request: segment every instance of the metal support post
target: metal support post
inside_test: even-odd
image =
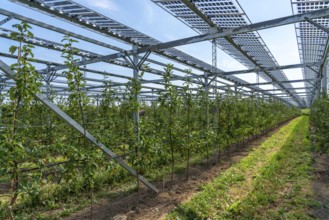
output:
[[[139,71],[138,67],[139,59],[137,55],[137,53],[136,53],[134,54],[133,55],[133,63],[134,67],[133,72],[133,76],[134,80],[139,81]],[[140,139],[139,130],[139,120],[140,122],[139,114],[138,110],[133,113],[134,115],[134,129],[137,136],[137,141],[141,140]],[[139,102],[139,94],[135,94],[135,98],[134,96],[136,102]],[[138,47],[135,45],[133,45],[132,49],[133,51],[137,51]]]
[[[217,50],[216,39],[213,39],[212,42],[212,74],[216,74],[215,77],[214,82],[215,80],[215,91],[212,92],[217,93],[218,89],[217,88]]]
[[[98,93],[95,98],[96,99],[96,103],[97,113],[99,113],[99,106],[100,96]]]
[[[49,100],[50,97],[50,80],[51,76],[50,67],[51,66],[47,65],[48,70],[46,74],[45,83],[46,81],[46,95]]]
[[[85,72],[86,68],[86,65],[82,66],[84,67],[83,76],[85,79],[86,77],[86,70]],[[84,61],[86,61],[86,57],[83,56],[81,60]]]
[[[259,71],[257,68],[256,77],[257,88],[258,90],[256,94],[257,94],[257,99],[259,96],[259,87],[260,89],[259,80]]]
[[[0,75],[0,123],[2,120],[1,121],[2,117],[2,104],[4,100],[4,97],[2,97],[2,91],[5,87],[6,86],[5,82],[6,82]]]
[[[204,74],[205,78],[204,79],[204,90],[205,94],[204,98],[206,99],[206,126],[208,129],[208,100],[209,96],[208,98],[209,94],[209,83],[208,74],[206,71]]]
[[[318,99],[320,92],[321,88],[320,87],[322,86],[319,86],[319,81],[318,79],[315,83],[314,94],[314,100]]]
[[[139,180],[143,182],[146,186],[157,193],[160,191],[145,178],[137,173],[136,170],[135,170],[128,165],[119,157],[102,143],[98,140],[90,133],[86,130],[77,122],[64,112],[56,105],[52,102],[45,96],[42,94],[32,94],[36,97],[35,98],[42,102],[44,104],[56,114],[73,128],[77,131],[93,144],[99,148],[106,154],[108,155],[121,166],[134,176],[138,177]],[[5,74],[6,75],[15,81],[15,77],[16,73],[12,71],[10,67],[5,63],[1,60],[0,61],[0,68]]]
[[[45,117],[47,128],[47,144],[50,144],[51,140],[51,126],[52,128],[51,118],[49,114],[49,109],[46,108],[46,119]],[[46,95],[47,99],[50,99],[50,90],[51,74],[50,65],[47,65],[48,71],[46,73],[46,77],[45,75],[44,80],[46,84]]]
[[[204,74],[204,89],[205,93],[208,93],[209,91],[209,83],[208,74],[206,71]]]
[[[327,61],[323,67],[322,72],[321,87],[322,93],[327,94],[328,90],[327,92],[327,86],[328,74],[327,69],[328,71],[327,64],[328,64]]]
[[[49,100],[50,97],[51,87],[50,83],[56,79],[57,78],[56,73],[56,71],[51,70],[51,68],[49,64],[47,66],[47,70],[45,74],[46,75],[41,75],[46,84],[46,95]]]
[[[234,90],[236,99],[238,96],[238,87],[235,83]]]

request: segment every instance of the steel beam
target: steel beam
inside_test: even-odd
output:
[[[307,82],[315,80],[315,78],[311,78],[313,79],[307,79],[293,80],[283,81],[279,81],[279,82],[284,84],[285,83],[292,83]],[[255,83],[241,84],[241,86],[253,86],[270,85],[274,83],[272,82],[262,82],[258,83]],[[229,85],[231,86],[226,86],[226,88],[229,87],[233,87],[236,85]],[[225,86],[219,86],[219,88],[225,88]],[[278,89],[276,89],[276,91],[281,91]],[[260,91],[262,91],[261,88]],[[265,90],[263,91],[268,91],[266,90]],[[291,89],[293,89],[292,87]]]
[[[210,35],[204,35],[198,36],[194,39],[195,38],[188,38],[176,41],[172,41],[176,44],[180,43],[181,45],[196,42],[200,42],[205,40],[212,39],[219,37],[229,36],[231,34],[243,33],[244,32],[253,31],[253,28],[257,29],[258,28],[256,24],[251,25],[240,28],[237,28],[231,29],[227,31],[223,31],[222,33],[217,33]],[[302,19],[301,15],[296,15],[298,16],[289,16],[298,19],[294,21],[290,20],[287,16],[284,20],[276,19],[276,24],[272,23],[268,24],[263,23],[264,26],[259,29],[261,29],[273,27],[283,25],[281,24],[286,24],[298,21],[299,18],[300,19]],[[161,52],[161,48],[168,48],[173,46],[167,45],[173,43],[171,42],[166,42],[168,43],[160,44],[156,44],[152,46],[144,47],[137,51],[138,53],[142,53],[141,49],[142,50],[148,51],[150,50],[154,50],[158,52],[158,53]],[[68,18],[67,15],[60,14],[59,12],[55,11],[50,11],[48,12],[54,14],[59,13],[59,17],[78,23],[75,19]],[[88,28],[99,31],[99,27],[94,26],[90,24],[89,25],[89,26],[85,24],[80,24]],[[20,2],[24,2],[29,4],[30,5],[36,4],[37,5],[36,3],[32,1],[20,0]],[[312,13],[309,17],[323,16],[313,12],[312,12]],[[109,57],[104,57],[104,60],[109,59],[111,58]],[[43,11],[46,8],[39,6]],[[103,31],[100,31],[104,34],[108,33]],[[89,60],[85,61],[87,62],[94,63]],[[118,35],[114,36],[114,37],[118,38]],[[192,42],[188,39],[193,39]],[[234,82],[234,79],[228,79],[231,80]],[[243,83],[242,79],[240,83],[242,83],[243,85]],[[259,26],[262,23],[258,23]],[[244,29],[242,28],[248,28],[246,29],[242,30]],[[80,65],[86,65],[84,64],[86,63],[82,64]],[[36,7],[38,8],[38,6],[34,6]]]
[[[280,83],[293,83],[306,82],[314,80],[313,77],[312,79],[308,79],[292,80],[284,81],[280,81]],[[259,83],[251,83],[246,85],[256,85],[254,86],[263,85],[270,85],[274,82],[263,82]]]
[[[131,77],[125,76],[113,73],[86,68],[82,67],[84,68],[80,68],[80,70],[102,75],[106,76],[110,76],[123,79],[130,80],[133,78]],[[180,76],[176,74],[173,74],[171,81],[178,80],[186,80],[186,78],[191,78],[193,83],[201,85],[200,81],[192,80],[196,78],[193,76],[190,77]],[[42,63],[42,64],[58,66],[64,64],[58,63],[54,63],[54,62],[37,59],[34,58],[29,60],[31,62]],[[158,79],[154,80],[142,80],[141,83],[143,84],[152,83],[156,84],[163,85],[163,79]],[[164,72],[156,70],[151,68],[149,68],[146,72],[160,76],[163,76]],[[86,80],[90,82],[97,82],[104,83],[104,81],[105,80],[82,77]],[[36,71],[42,76],[47,75],[48,71],[52,71],[52,68],[47,67],[49,68],[44,69],[44,71]],[[11,58],[17,58],[17,56],[0,52],[0,56]],[[60,77],[64,77],[61,73],[57,73],[53,76]],[[134,69],[132,68],[134,67],[125,66],[125,67]],[[106,86],[101,85],[98,89]],[[56,82],[54,83],[64,83],[62,82],[54,81]],[[96,88],[93,86],[91,86],[91,88]],[[117,64],[119,63],[115,63],[113,64]],[[124,85],[126,84],[122,84],[120,85]]]
[[[308,18],[305,19],[305,20],[314,26],[318,29],[322,30],[323,31],[328,34],[329,34],[329,30],[323,26],[312,20]]]
[[[305,21],[306,18],[311,19],[329,16],[329,7],[328,9],[324,9],[305,13],[296,15],[289,16],[248,25],[241,27],[223,30],[224,31],[219,32],[195,36],[181,39],[153,45],[142,47],[135,52],[139,54],[144,53],[150,51],[160,51],[164,49],[196,43],[224,37],[232,35],[241,34],[249,32],[271,28],[294,23],[299,22]],[[126,55],[132,55],[134,51],[130,50],[123,53],[118,53],[102,56],[104,57],[95,58],[84,61],[76,62],[75,65],[85,65],[108,60],[113,59],[119,58]],[[4,9],[0,9],[0,14],[8,14]],[[59,13],[58,14],[59,18],[64,16]],[[57,12],[52,11],[51,13],[55,13],[57,16]],[[40,7],[37,3],[35,7]],[[19,0],[22,2],[27,2],[23,0]],[[27,1],[29,5],[32,2]],[[57,70],[61,69],[57,66]]]
[[[192,1],[188,0],[182,0],[186,7],[190,9],[193,12],[200,18],[209,25],[211,29],[217,29],[217,33],[223,30],[222,28],[217,25],[219,24],[214,23],[209,16],[202,12]],[[260,60],[255,60],[247,51],[242,48],[247,46],[245,45],[241,46],[232,39],[231,36],[225,36],[224,39],[228,42],[238,51],[248,60],[253,64],[256,66],[260,66],[259,61]],[[265,78],[265,80],[271,79],[273,81],[277,81],[277,79],[270,73],[266,71],[262,72],[269,78]],[[301,105],[300,99],[299,101],[298,98],[293,96],[296,102],[300,104]],[[278,84],[283,90],[287,87],[282,85]],[[269,52],[268,51],[268,55],[273,57],[271,53]],[[267,47],[264,46],[263,47],[266,51]],[[288,92],[289,94],[289,90],[285,90]]]
[[[157,193],[160,191],[145,178],[141,175],[140,175],[132,168],[128,165],[119,157],[117,155],[98,140],[90,133],[84,129],[81,125],[64,112],[56,105],[50,101],[47,97],[42,94],[31,94],[35,96],[36,100],[37,99],[40,101],[56,114],[73,128],[77,131],[87,139],[93,144],[99,148],[106,154],[108,155],[114,160],[122,167],[145,184],[146,186]],[[12,71],[10,67],[5,63],[1,60],[0,61],[0,68],[5,74],[6,75],[15,81],[15,77],[16,73]]]
[[[303,68],[309,66],[318,66],[322,63],[318,62],[314,62],[316,63],[312,63],[296,64],[286,65],[274,67],[264,67],[252,69],[242,70],[232,71],[220,73],[216,73],[219,74],[230,75],[245,74],[250,73],[257,72],[258,69],[260,72],[265,71],[271,71],[288,69],[301,68]],[[215,75],[217,74],[211,74],[211,76]]]
[[[102,46],[106,48],[107,48],[118,51],[122,53],[126,53],[124,52],[126,51],[118,47],[113,46],[97,40],[74,33],[61,28],[56,27],[27,17],[2,9],[0,9],[0,14],[6,15],[19,20],[25,21],[31,24],[57,32],[66,35],[68,34],[78,39]],[[159,55],[176,61],[200,70],[205,72],[205,69],[197,65],[192,63],[188,63],[185,61],[176,57],[174,57],[170,55],[162,53],[159,53]],[[146,60],[151,63],[153,63],[158,62],[151,59]],[[123,39],[119,38],[118,35],[114,35],[117,37],[114,37],[120,41],[123,41]],[[106,33],[103,31],[98,29],[96,30],[102,34]],[[78,23],[83,26],[87,25],[88,26],[86,23],[81,23],[82,22]],[[197,75],[192,73],[193,76],[194,74],[197,78]],[[131,44],[133,42],[127,41]],[[73,19],[69,19],[70,22]],[[93,27],[94,29],[95,31],[95,27]],[[178,69],[176,68],[174,67],[174,69]],[[41,8],[44,9],[46,8]],[[50,11],[53,12],[55,11]]]
[[[315,87],[300,87],[296,88],[286,88],[289,90],[303,90],[301,89],[310,90],[314,88]],[[281,91],[277,89],[263,89],[263,91],[272,92],[277,91]]]
[[[126,52],[122,49],[106,43],[95,40],[91,38],[68,31],[39,21],[11,12],[1,9],[0,10],[0,14],[8,15],[16,19],[29,22],[30,23],[43,28],[67,35],[68,34],[75,38],[95,44],[106,48],[118,51],[123,53]],[[38,44],[38,46],[45,46],[49,45],[56,50],[60,48],[54,48],[51,46],[53,45],[57,45],[60,47],[60,44],[43,39],[39,38],[35,38],[38,41],[31,42],[30,40],[29,43],[34,44]],[[200,70],[204,71],[204,69],[200,69],[200,67],[195,66],[191,64],[187,64],[187,63],[180,60],[176,59],[167,56],[167,58],[172,59],[176,61]],[[149,58],[148,57],[147,62],[153,63],[164,67],[167,65],[158,61]],[[80,55],[91,53],[94,57],[101,56],[100,54],[96,54],[89,51],[82,51],[84,52]],[[187,78],[192,78],[190,79],[201,77],[203,77],[193,73]],[[179,68],[175,67],[173,69],[181,72],[185,72],[186,71]],[[216,82],[227,84],[217,79],[216,79]],[[43,40],[46,44],[47,45],[42,45],[41,43]],[[8,36],[2,35],[3,37],[10,38],[8,33]],[[143,57],[139,56],[138,56],[140,60]],[[158,55],[163,56],[163,53]],[[7,30],[5,31],[9,31],[11,30]],[[112,61],[107,61],[110,62]]]
[[[147,50],[145,51],[154,50],[158,50],[164,48],[172,47],[173,45],[171,46],[167,44],[173,44],[176,46],[185,44],[189,43],[198,42],[219,37],[224,37],[230,35],[229,31],[232,34],[242,33],[255,30],[268,28],[300,21],[305,19],[305,17],[312,18],[324,16],[322,13],[320,16],[319,12],[328,14],[328,11],[322,10],[319,11],[311,12],[309,13],[292,16],[287,17],[278,19],[271,20],[271,22],[261,22],[256,24],[250,25],[244,27],[231,29],[220,33],[211,34],[198,36],[194,38],[188,38],[176,41],[159,44],[158,45],[141,48],[141,50]],[[105,55],[104,59],[109,59],[112,57],[106,57]],[[92,63],[90,60],[88,62]],[[140,52],[142,51],[138,51],[136,52]],[[84,65],[86,64],[81,64]]]
[[[8,16],[8,17],[0,21],[0,26],[10,21],[11,19],[12,21],[12,17],[10,16]]]

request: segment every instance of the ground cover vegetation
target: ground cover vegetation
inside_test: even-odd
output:
[[[65,97],[52,92],[46,95],[64,111],[134,168],[142,175],[152,180],[159,180],[166,175],[170,175],[169,185],[173,182],[175,169],[184,165],[188,179],[191,162],[207,158],[216,153],[219,161],[222,152],[230,153],[229,146],[246,140],[252,136],[261,134],[278,124],[293,118],[300,114],[299,110],[274,99],[266,100],[259,97],[245,97],[229,92],[224,96],[219,94],[210,98],[204,86],[195,91],[191,89],[191,82],[186,82],[181,90],[170,81],[174,66],[170,64],[164,68],[164,77],[165,91],[158,94],[160,99],[150,102],[141,100],[137,97],[141,89],[141,84],[137,78],[130,80],[124,89],[112,88],[110,81],[104,84],[104,88],[100,96],[90,98],[85,88],[86,84],[83,71],[73,64],[79,59],[73,46],[79,43],[69,36],[63,36],[65,50],[61,53],[67,67],[63,74],[67,79],[69,95]],[[32,217],[43,218],[38,212],[55,209],[74,198],[87,195],[91,204],[93,204],[94,193],[106,186],[122,185],[135,182],[135,188],[139,189],[139,183],[112,160],[49,110],[41,103],[35,100],[33,94],[39,92],[42,80],[32,64],[34,46],[24,43],[24,38],[34,36],[29,25],[23,22],[14,26],[18,30],[12,37],[18,44],[9,48],[11,53],[18,56],[17,62],[11,66],[16,73],[16,85],[12,87],[8,93],[1,93],[0,142],[0,219],[20,219]],[[142,70],[139,75],[139,79],[143,77]],[[187,76],[191,72],[186,70]]]
[[[309,126],[309,120],[307,116],[303,116],[293,120],[278,132],[268,139],[239,162],[233,165],[210,183],[202,187],[201,191],[189,201],[180,205],[177,209],[168,215],[166,219],[274,219],[313,219],[309,211],[312,206],[316,204],[311,186],[311,178],[312,162],[310,142],[308,138]]]

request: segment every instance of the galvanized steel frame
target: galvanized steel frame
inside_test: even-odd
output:
[[[287,19],[290,19],[288,18],[284,18],[283,20],[281,19],[276,19],[277,24],[273,25],[275,26],[280,25],[277,23],[283,22],[281,21],[286,20],[285,23],[287,23]],[[267,24],[263,24],[265,25],[262,27],[257,28],[256,30],[261,29],[265,27],[266,29]],[[156,47],[153,46],[153,50],[156,50],[161,48],[160,46]],[[312,15],[311,13],[308,17],[317,17],[319,16],[314,16],[314,12]],[[30,4],[37,4],[35,3],[31,3],[31,1],[21,1],[24,2],[30,2]],[[161,45],[163,45],[161,46],[166,45],[167,48],[169,46],[165,44],[164,44],[159,44]],[[72,1],[65,1],[67,2],[72,3]],[[177,46],[177,41],[173,44],[176,44]],[[152,50],[152,48],[147,48],[150,50]],[[191,66],[196,65],[192,63]],[[198,77],[203,77],[201,76],[195,76]],[[248,30],[251,31],[252,31],[252,29]],[[52,1],[48,1],[46,2],[50,2]],[[57,1],[55,2],[59,2],[61,1]],[[208,36],[210,35],[206,36],[206,37],[210,37]],[[214,38],[210,38],[208,39],[212,39]],[[120,40],[124,40],[126,39],[122,39]],[[185,41],[188,39],[184,39]],[[192,62],[189,61],[190,64]],[[94,27],[93,27],[94,29],[96,28]],[[194,42],[196,42],[195,39]],[[210,66],[209,64],[208,68]],[[63,18],[63,13],[62,16]],[[217,34],[219,33],[214,33]],[[201,36],[196,36],[199,37]],[[190,40],[189,43],[191,42]],[[126,55],[128,54],[127,52]],[[293,22],[295,22],[294,20]],[[269,23],[271,23],[270,21]],[[91,26],[90,24],[89,26]],[[141,44],[140,42],[139,44]],[[235,83],[237,83],[236,81]],[[71,19],[72,21],[72,18]],[[209,68],[208,69],[209,71]]]
[[[310,101],[317,90],[320,78],[322,78],[322,88],[326,87],[326,71],[329,40],[322,35],[313,35],[308,37],[321,39],[321,45],[310,41],[306,44],[300,43],[300,51],[303,57],[302,64],[279,66],[257,31],[260,30],[298,22],[295,29],[302,33],[311,30],[321,30],[328,33],[326,19],[324,26],[323,17],[329,16],[329,9],[324,9],[253,24],[252,25],[237,0],[215,0],[211,2],[219,4],[224,2],[232,6],[226,11],[217,10],[207,14],[209,0],[192,2],[188,0],[175,1],[171,0],[152,0],[202,35],[190,37],[163,43],[116,21],[91,10],[70,0],[10,0],[34,7],[34,8],[85,28],[126,43],[133,45],[133,50],[127,50],[75,33],[1,9],[0,14],[8,16],[0,22],[0,26],[13,19],[22,20],[53,31],[64,34],[69,34],[77,38],[118,52],[103,56],[92,51],[80,50],[79,55],[83,59],[75,65],[83,66],[99,62],[105,62],[133,69],[134,75],[130,77],[115,73],[109,73],[84,67],[80,70],[98,74],[112,76],[128,80],[137,77],[138,70],[143,70],[142,66],[136,63],[138,59],[165,67],[164,63],[148,58],[151,52],[183,64],[187,66],[204,72],[204,74],[192,74],[188,76],[174,75],[173,80],[191,80],[196,85],[202,85],[207,89],[211,88],[215,89],[208,95],[215,95],[215,90],[219,89],[225,91],[233,87],[241,86],[240,90],[245,94],[249,92],[260,92],[268,96],[272,96],[291,104],[293,99],[299,106],[303,106],[301,97],[307,97]],[[213,42],[212,53],[212,66],[198,59],[173,48],[173,47],[200,42],[209,40]],[[59,72],[67,67],[62,64],[35,58],[34,62],[46,64],[47,68],[39,70],[46,82],[45,89],[49,92],[51,82],[65,85],[65,81],[59,80],[62,76]],[[216,45],[246,66],[248,70],[225,72],[217,68],[217,56]],[[131,173],[136,176],[150,188],[157,192],[156,188],[125,163],[110,150],[96,140],[91,134],[87,132],[86,138],[105,152]],[[36,98],[40,100],[74,128],[82,134],[84,133],[81,126],[52,103],[44,95],[35,94]],[[58,43],[35,37],[30,39],[24,39],[29,43],[59,51],[63,51],[63,46]],[[152,86],[148,86],[144,84],[149,83],[162,85],[162,79],[157,80],[141,80],[144,89],[140,95],[151,100],[157,97],[149,94],[162,89]],[[310,76],[309,71],[313,73],[312,77],[305,77],[301,80],[288,80],[281,69],[304,68],[304,76]],[[8,78],[1,77],[1,89],[14,83],[13,78],[14,74],[4,62],[0,60],[0,68]],[[248,83],[233,75],[254,72],[264,78],[267,82]],[[90,95],[95,96],[103,86],[104,80],[85,77],[88,82],[87,90],[95,92]],[[313,44],[319,48],[325,46],[315,60],[307,60],[308,52],[313,56],[320,51],[305,50]],[[178,14],[170,8],[170,4],[179,4],[186,13]],[[293,88],[290,83],[306,82],[305,91],[295,91],[304,88]],[[10,31],[0,27],[0,37],[9,38]],[[156,69],[147,69],[149,73],[162,76],[163,72]],[[277,88],[269,89],[261,89],[260,85],[277,85]],[[51,86],[59,92],[65,91],[65,86]],[[219,19],[233,17],[233,21],[221,23]],[[0,56],[14,58],[15,56],[0,52]],[[216,79],[219,78],[233,82],[233,85]],[[192,21],[201,21],[200,26],[194,26]],[[113,83],[113,86],[124,86],[126,83]],[[305,21],[314,26],[305,28]],[[183,69],[175,68],[179,72],[184,73]],[[314,4],[309,1],[303,1],[303,3]],[[295,0],[291,0],[293,5],[297,4]],[[92,81],[99,84],[92,85]],[[323,4],[322,0],[316,3]],[[138,54],[146,54],[142,57]],[[300,37],[303,41],[305,37]]]

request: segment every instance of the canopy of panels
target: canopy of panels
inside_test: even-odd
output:
[[[174,63],[175,67],[171,80],[180,89],[188,79],[192,84],[192,89],[208,88],[210,96],[229,91],[240,93],[246,96],[259,94],[266,98],[273,97],[296,106],[307,107],[318,94],[321,88],[326,90],[327,78],[328,32],[328,11],[322,11],[317,14],[309,14],[303,17],[293,16],[288,19],[267,21],[253,26],[247,15],[237,0],[149,0],[149,4],[156,4],[196,32],[196,36],[169,42],[162,42],[115,20],[91,9],[72,0],[9,0],[13,2],[28,7],[31,13],[45,14],[53,17],[54,22],[46,23],[41,19],[32,18],[26,14],[20,14],[0,8],[0,40],[7,45],[11,43],[10,34],[15,31],[11,25],[24,20],[34,27],[34,37],[25,37],[25,41],[36,46],[36,56],[34,61],[36,68],[43,78],[45,91],[50,89],[61,95],[68,95],[67,83],[63,73],[66,69],[64,61],[60,56],[64,49],[60,36],[67,34],[89,46],[75,45],[79,50],[78,56],[80,60],[77,64],[85,74],[86,88],[88,95],[96,97],[101,93],[106,83],[117,89],[119,95],[129,80],[134,77],[134,72],[146,70],[141,82],[143,88],[139,97],[146,100],[156,99],[158,92],[164,91],[163,74],[163,68],[169,63]],[[295,23],[296,33],[300,58],[300,64],[280,66],[257,30],[274,27]],[[212,51],[202,51],[212,54],[212,62],[207,62],[179,50],[175,47],[208,40],[212,45]],[[291,5],[295,15],[313,12],[327,8],[329,2],[324,0],[320,1],[308,0],[292,0]],[[217,49],[222,50],[243,65],[247,69],[225,72],[217,67]],[[302,68],[303,74],[303,79],[290,81],[282,70],[290,68]],[[5,93],[14,82],[0,71],[0,90]],[[1,46],[0,59],[5,61],[9,65],[16,60],[17,56],[9,54],[8,49]],[[254,72],[258,80],[254,83],[246,82],[239,75]],[[82,31],[72,31],[70,27],[62,24],[77,25]],[[305,87],[297,88],[292,85],[297,82],[303,82]],[[262,85],[270,85],[273,87],[265,89]],[[187,73],[185,69],[191,69],[192,73]],[[142,64],[149,63],[148,69]],[[88,34],[90,31],[100,36]],[[60,57],[55,60],[51,56]],[[52,37],[58,36],[57,41]],[[47,52],[47,56],[42,55]]]

